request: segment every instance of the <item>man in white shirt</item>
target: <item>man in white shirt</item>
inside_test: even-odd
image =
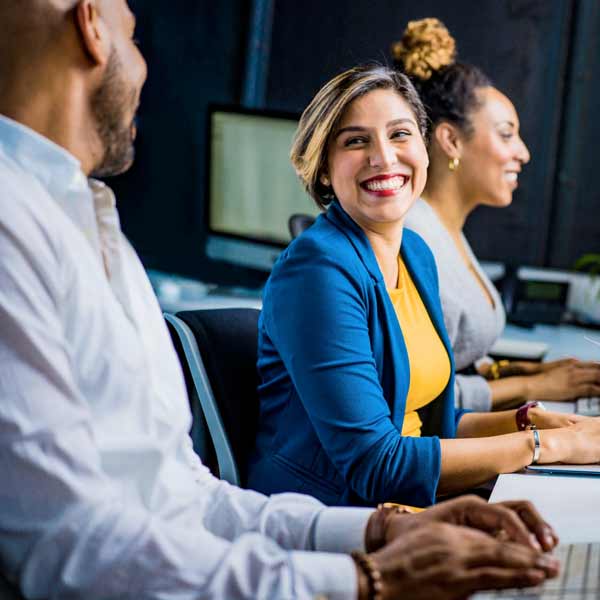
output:
[[[233,487],[213,477],[193,452],[188,434],[191,418],[182,374],[155,298],[139,260],[121,232],[113,194],[104,184],[87,178],[88,174],[111,175],[127,169],[133,160],[134,117],[147,68],[132,39],[135,21],[124,0],[1,0],[0,7],[0,263],[0,561],[2,572],[30,598],[140,599],[277,598],[457,598],[481,588],[536,584],[557,572],[557,563],[539,552],[557,543],[553,533],[530,505],[507,506],[491,506],[471,497],[440,505],[418,516],[349,508],[326,508],[309,497],[289,493],[268,497]],[[478,530],[493,532],[502,530],[517,543],[501,542]],[[354,562],[347,554],[351,549],[376,551]],[[384,592],[377,595],[379,572]]]

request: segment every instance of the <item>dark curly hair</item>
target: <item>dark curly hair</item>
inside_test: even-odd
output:
[[[468,136],[472,131],[470,116],[481,104],[476,92],[479,88],[491,86],[492,82],[482,70],[473,65],[456,61],[455,41],[441,21],[432,18],[409,22],[401,40],[392,45],[392,56],[395,68],[407,74],[417,90],[425,106],[433,128],[439,123],[445,121],[456,125]]]

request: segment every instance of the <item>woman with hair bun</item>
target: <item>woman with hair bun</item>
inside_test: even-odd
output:
[[[260,418],[255,450],[249,462],[248,486],[269,494],[290,491],[310,493],[330,505],[372,505],[386,501],[399,501],[422,507],[434,503],[436,496],[466,490],[500,473],[516,471],[533,462],[600,462],[600,420],[541,411],[538,407],[494,413],[476,413],[454,408],[454,362],[442,315],[435,262],[429,249],[417,234],[404,228],[405,216],[424,189],[429,161],[425,145],[426,115],[417,93],[405,74],[373,65],[350,69],[325,84],[302,114],[290,157],[308,193],[325,211],[314,224],[282,252],[265,287],[258,334]]]
[[[401,39],[391,47],[396,68],[408,75],[420,94],[428,113],[431,125],[428,147],[430,162],[425,190],[408,215],[405,224],[423,237],[433,251],[438,268],[441,297],[446,325],[453,349],[457,371],[469,369],[473,374],[457,374],[455,382],[455,399],[457,406],[480,411],[509,408],[533,400],[565,400],[600,394],[600,368],[599,364],[568,359],[546,363],[516,362],[492,363],[484,358],[504,328],[505,313],[497,291],[480,266],[462,231],[468,215],[479,205],[498,207],[508,206],[517,187],[519,174],[531,156],[519,133],[519,118],[511,101],[495,87],[478,67],[456,61],[456,43],[446,28],[438,19],[429,18],[409,23]]]

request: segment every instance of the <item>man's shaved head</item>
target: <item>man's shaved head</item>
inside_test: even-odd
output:
[[[0,39],[0,82],[7,83],[2,79],[15,76],[22,64],[26,64],[42,56],[55,39],[69,13],[77,3],[77,0],[0,0],[0,28],[2,32]]]
[[[80,160],[85,173],[95,172],[104,175],[116,174],[126,169],[133,160],[134,119],[142,86],[146,76],[146,65],[134,41],[135,19],[125,0],[0,0],[0,113],[20,122],[67,149]]]

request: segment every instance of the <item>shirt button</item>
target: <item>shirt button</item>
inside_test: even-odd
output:
[[[315,596],[314,600],[328,600],[328,596],[327,596],[323,594],[318,594],[320,595]]]

